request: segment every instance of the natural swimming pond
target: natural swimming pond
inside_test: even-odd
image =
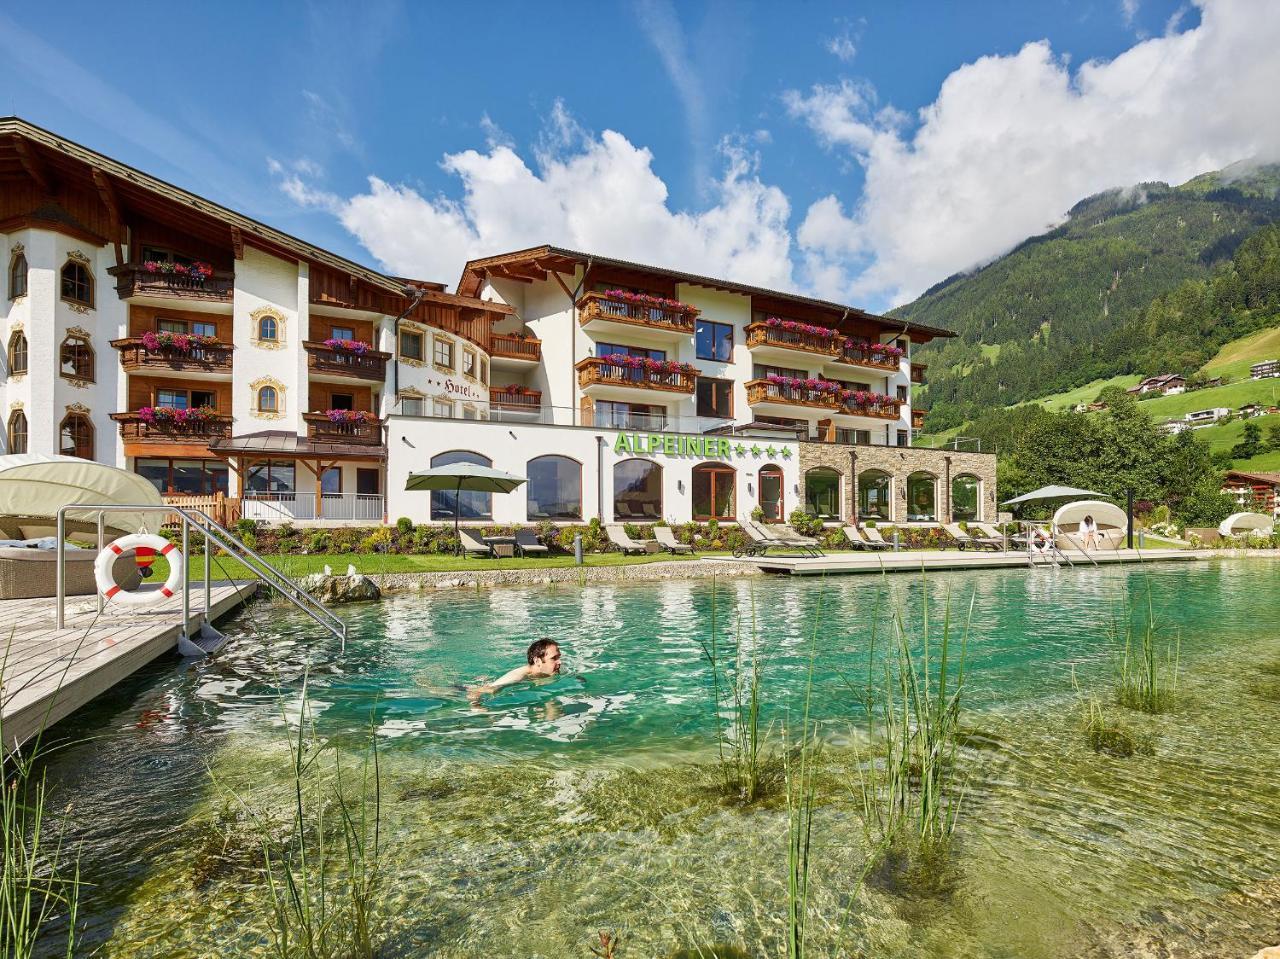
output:
[[[227,627],[239,637],[213,660],[192,666],[162,660],[58,729],[79,741],[51,758],[48,773],[70,810],[81,857],[87,937],[109,956],[270,955],[259,845],[244,826],[249,815],[288,809],[288,730],[301,714],[304,674],[313,724],[356,767],[372,729],[380,745],[384,956],[587,958],[596,929],[621,930],[620,957],[665,957],[697,944],[731,943],[753,958],[785,954],[787,811],[778,797],[742,807],[717,792],[711,674],[701,647],[714,626],[722,649],[755,637],[762,662],[763,721],[776,740],[801,712],[816,628],[812,710],[825,743],[813,838],[809,955],[1029,957],[1162,955],[1239,956],[1280,941],[1280,563],[1262,560],[1062,570],[961,572],[920,577],[735,580],[410,594],[348,610],[352,629],[345,654],[278,605],[254,604]],[[918,632],[927,597],[935,640],[949,599],[953,643],[969,619],[960,763],[965,785],[945,892],[860,880],[866,851],[853,748],[864,744],[867,651],[894,609]],[[1114,706],[1115,620],[1145,619],[1149,596],[1159,642],[1180,642],[1178,697],[1173,711],[1155,717]],[[518,664],[530,639],[546,635],[564,643],[565,674],[544,686],[515,689],[471,709],[459,686]],[[1150,752],[1121,758],[1092,750],[1082,731],[1080,696],[1097,693]]]

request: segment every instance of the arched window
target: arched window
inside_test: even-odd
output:
[[[274,316],[268,314],[260,317],[258,323],[258,339],[262,341],[273,342],[277,341],[278,333],[277,321]]]
[[[8,426],[8,453],[13,454],[19,454],[28,452],[28,423],[24,412],[19,409],[10,414]]]
[[[785,520],[784,476],[780,467],[771,464],[761,467],[758,473],[758,504],[764,514],[765,522],[776,523]]]
[[[613,514],[616,521],[656,521],[662,518],[662,479],[663,471],[660,465],[651,461],[639,459],[630,459],[616,463],[613,470],[614,492]]]
[[[61,299],[87,307],[94,307],[94,281],[91,273],[85,264],[77,260],[71,259],[64,264],[61,271]]]
[[[63,377],[88,382],[95,382],[95,354],[88,340],[82,336],[69,333],[60,344],[60,372]]]
[[[736,518],[735,505],[736,469],[724,463],[704,463],[693,468],[692,475],[692,495],[693,517],[698,520],[732,520]]]
[[[271,386],[263,386],[258,390],[257,397],[257,410],[260,412],[278,412],[278,393],[275,387]]]
[[[25,295],[28,290],[28,265],[24,253],[20,252],[13,256],[10,266],[9,279],[9,296],[11,300]]]
[[[579,520],[582,516],[582,465],[575,459],[558,455],[546,455],[529,460],[526,470],[529,481],[526,486],[527,506],[527,519],[532,520],[570,519]]]
[[[937,522],[937,484],[935,475],[921,471],[910,474],[907,479],[907,520],[911,522]]]
[[[805,476],[805,509],[809,514],[824,519],[837,519],[841,516],[840,505],[840,489],[842,473],[833,469],[824,467],[809,469]]]
[[[977,477],[969,474],[962,474],[952,478],[951,509],[953,522],[964,521],[980,521],[980,483]]]
[[[94,456],[94,428],[88,417],[78,413],[69,413],[63,420],[60,427],[60,454],[69,456],[92,460]]]
[[[28,343],[25,335],[21,330],[17,330],[11,336],[8,347],[8,364],[10,374],[19,374],[28,372]]]
[[[891,480],[888,474],[879,470],[867,470],[858,475],[858,519],[876,519],[886,521],[891,520]]]
[[[492,520],[492,494],[487,492],[463,491],[459,492],[446,490],[431,492],[430,516],[432,520],[488,520]],[[492,467],[491,459],[471,451],[455,450],[438,454],[431,459],[430,466],[435,467],[461,463]]]

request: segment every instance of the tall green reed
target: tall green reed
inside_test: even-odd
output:
[[[370,959],[377,953],[381,920],[379,905],[383,887],[381,829],[382,810],[380,761],[374,734],[356,775],[345,767],[338,747],[317,737],[308,706],[307,679],[304,675],[301,708],[297,729],[288,737],[290,805],[285,836],[281,837],[275,816],[254,811],[251,796],[230,790],[257,827],[264,863],[273,953],[279,959]]]
[[[1160,649],[1156,637],[1157,628],[1151,589],[1148,582],[1146,597],[1146,617],[1139,627],[1135,627],[1134,618],[1130,610],[1126,616],[1124,639],[1118,662],[1116,698],[1119,704],[1127,708],[1151,714],[1163,713],[1172,708],[1177,694],[1177,683],[1180,664],[1180,636],[1176,635]],[[1135,630],[1141,633],[1135,642]]]
[[[713,718],[717,745],[719,775],[726,794],[743,803],[756,802],[776,785],[777,756],[769,741],[768,729],[762,726],[761,708],[763,701],[763,663],[757,635],[754,590],[751,594],[750,642],[744,641],[741,618],[736,621],[733,648],[725,649],[720,640],[718,585],[713,576],[709,634],[698,641],[710,668]]]

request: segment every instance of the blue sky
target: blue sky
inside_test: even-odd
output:
[[[222,4],[216,14],[164,4],[0,5],[0,112],[15,114],[364,263],[453,283],[465,258],[546,241],[817,293],[884,309],[956,270],[969,268],[1055,221],[1080,195],[1146,178],[1176,179],[1276,148],[1275,111],[1252,99],[1212,122],[1191,113],[1227,92],[1278,78],[1235,74],[1280,34],[1274,5],[1246,0],[1007,3],[685,3],[433,5],[371,1],[358,4]]]

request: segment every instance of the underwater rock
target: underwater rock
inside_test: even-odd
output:
[[[310,594],[326,604],[338,604],[381,599],[382,591],[374,581],[367,576],[357,573],[341,576],[328,576],[318,573],[306,576],[299,581],[299,585]]]
[[[1265,948],[1259,951],[1252,959],[1280,959],[1280,946],[1274,946]]]
[[[738,947],[726,944],[712,944],[714,945],[686,948],[680,949],[670,954],[669,959],[750,959],[750,955]]]

